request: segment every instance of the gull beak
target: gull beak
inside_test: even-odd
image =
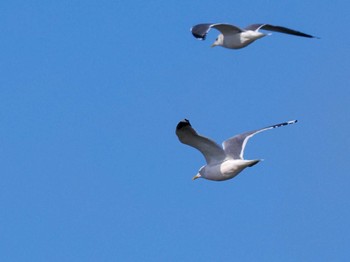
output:
[[[216,45],[214,42],[211,46],[211,48],[215,47]]]
[[[195,180],[201,177],[201,175],[199,173],[193,177],[192,180]]]

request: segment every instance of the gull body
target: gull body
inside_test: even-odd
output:
[[[223,34],[219,34],[217,38],[213,44],[212,43],[211,47],[220,46],[231,49],[239,49],[247,46],[256,40],[268,35],[263,33],[249,30],[250,31],[246,31],[236,34],[229,34],[225,36]]]
[[[240,28],[234,25],[222,23],[207,23],[205,24],[199,24],[192,27],[191,31],[194,37],[200,40],[205,40],[206,36],[212,27],[216,29],[221,32],[220,33],[215,41],[212,45],[212,47],[216,46],[220,46],[231,49],[239,49],[247,46],[257,40],[269,34],[266,34],[259,31],[260,29],[271,31],[283,33],[298,36],[310,38],[315,38],[314,36],[300,32],[295,30],[280,26],[276,26],[268,24],[253,24],[245,28]]]
[[[227,180],[232,178],[236,176],[247,167],[251,167],[261,161],[259,160],[247,160],[237,159],[239,160],[231,159],[225,159],[225,160],[216,164],[202,166],[199,170],[198,174],[192,178],[194,180],[201,177],[209,180],[220,181]]]
[[[243,157],[245,147],[249,139],[256,134],[267,130],[295,123],[298,121],[296,120],[289,121],[240,134],[228,139],[223,142],[223,146],[221,147],[212,140],[197,133],[192,127],[188,119],[184,119],[178,123],[176,130],[176,134],[181,142],[197,149],[202,153],[208,163],[200,168],[197,175],[193,177],[193,179],[202,178],[215,181],[221,181],[230,179],[236,176],[247,167],[252,167],[261,161],[260,159],[250,160],[245,160]]]

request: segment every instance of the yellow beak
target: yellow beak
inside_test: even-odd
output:
[[[212,48],[216,46],[215,43],[211,45]]]
[[[201,177],[201,175],[199,173],[193,177],[192,180],[193,180],[197,179]]]

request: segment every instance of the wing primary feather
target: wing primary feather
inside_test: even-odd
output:
[[[244,30],[236,26],[230,24],[220,23],[205,23],[201,24],[198,24],[192,27],[191,31],[194,37],[200,40],[205,40],[207,35],[211,28],[214,28],[221,32],[222,34],[226,35],[239,33],[243,31],[245,31]]]
[[[208,164],[214,163],[222,161],[226,158],[226,154],[222,148],[215,142],[208,138],[198,134],[192,127],[188,119],[184,119],[178,123],[176,129],[176,133],[181,143],[188,145],[195,148],[201,152],[205,158]]]
[[[228,139],[223,142],[223,147],[226,154],[234,159],[244,159],[244,150],[247,143],[250,138],[256,134],[267,130],[276,128],[287,125],[296,123],[298,121],[296,120],[291,120],[293,121],[289,121],[273,125],[259,129],[251,131],[250,131],[240,134]]]
[[[206,24],[200,24],[196,25],[191,28],[191,31],[194,37],[200,40],[205,40],[206,36],[210,29],[213,24],[209,23],[204,23]]]
[[[302,37],[313,38],[320,38],[309,34],[308,34],[292,29],[286,27],[270,25],[271,24],[252,24],[245,28],[247,30],[251,30],[256,31],[261,29],[270,31],[288,34]]]

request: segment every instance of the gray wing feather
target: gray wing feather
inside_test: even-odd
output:
[[[245,31],[240,28],[233,25],[227,24],[215,23],[217,24],[211,23],[207,23],[203,24],[200,24],[196,25],[191,28],[191,31],[194,37],[201,40],[205,40],[206,36],[212,27],[218,30],[223,34],[231,34],[238,33],[243,31]]]
[[[207,163],[209,164],[221,161],[226,158],[226,154],[222,148],[215,142],[208,138],[198,134],[191,126],[188,120],[184,120],[179,122],[176,129],[176,133],[181,143],[188,145],[197,149],[203,154],[205,158]]]
[[[191,28],[191,31],[194,37],[201,40],[205,40],[206,36],[210,29],[213,24],[207,23],[205,24],[200,24],[196,25]]]
[[[296,123],[297,121],[298,120],[293,120],[291,121],[285,122],[278,124],[259,129],[258,130],[250,131],[240,134],[228,139],[227,140],[223,142],[223,148],[226,154],[234,159],[244,159],[244,150],[247,143],[250,138],[256,134],[267,130],[287,125]]]
[[[215,28],[221,32],[221,33],[225,35],[228,34],[234,34],[239,33],[245,31],[240,28],[236,26],[229,24],[215,24],[211,26],[211,27]]]
[[[314,38],[316,37],[302,32],[291,29],[284,27],[280,26],[276,26],[268,24],[253,24],[245,28],[247,30],[252,30],[254,31],[262,29],[265,30],[271,31],[288,34],[304,37],[310,38]]]

